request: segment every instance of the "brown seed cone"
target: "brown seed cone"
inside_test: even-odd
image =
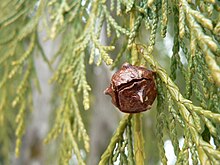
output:
[[[109,94],[112,98],[112,102],[115,106],[119,108],[120,111],[127,113],[138,113],[150,109],[157,95],[157,92],[156,87],[154,81],[155,72],[148,70],[143,67],[134,66],[127,63],[125,63],[120,70],[117,71],[112,77],[110,85],[105,91],[105,94]]]

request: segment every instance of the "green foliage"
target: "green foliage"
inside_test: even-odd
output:
[[[68,164],[70,157],[71,159],[72,153],[72,149],[73,149],[75,153],[80,164],[85,164],[83,159],[80,153],[80,149],[77,140],[79,141],[82,140],[86,151],[89,152],[89,137],[86,132],[80,113],[75,94],[76,93],[72,87],[71,88],[71,84],[68,84],[64,92],[64,96],[60,107],[57,111],[56,117],[55,124],[53,128],[45,140],[45,143],[47,143],[53,139],[55,139],[61,134],[62,138],[60,143],[60,164]]]
[[[6,161],[13,146],[11,141],[14,141],[13,131],[16,136],[16,143],[15,152],[18,157],[19,153],[19,149],[21,144],[21,139],[24,134],[25,130],[25,121],[29,111],[32,110],[31,80],[37,80],[33,63],[33,57],[35,46],[36,48],[37,25],[42,14],[42,10],[44,6],[43,3],[39,4],[39,8],[37,12],[33,10],[36,2],[32,1],[32,2],[21,1],[16,3],[12,1],[4,1],[1,5],[1,11],[0,19],[1,17],[0,27],[1,31],[0,32],[1,37],[0,42],[1,43],[0,48],[1,55],[0,64],[1,78],[0,88],[1,92],[1,116],[0,114],[2,120],[1,125],[2,134],[1,139],[2,152],[5,157]],[[35,16],[31,16],[32,13]]]
[[[113,164],[117,159],[120,153],[120,162],[124,163],[125,164],[134,164],[133,151],[132,137],[131,122],[131,115],[126,115],[121,121],[119,124],[118,128],[113,136],[109,145],[108,146],[108,147],[103,154],[99,163],[99,165],[106,164]],[[128,159],[127,156],[125,154],[125,147],[127,147],[128,151]],[[123,135],[125,132],[125,138]]]
[[[59,92],[59,105],[53,127],[45,140],[46,144],[55,139],[59,139],[60,164],[68,164],[71,157],[75,153],[79,164],[85,164],[86,160],[81,154],[81,150],[89,151],[89,137],[86,131],[80,107],[81,103],[86,111],[90,108],[90,96],[91,88],[87,80],[86,70],[89,64],[95,64],[99,66],[102,62],[114,68],[123,60],[123,56],[127,56],[127,61],[136,65],[149,65],[156,73],[156,81],[158,92],[156,114],[156,134],[158,147],[162,164],[168,164],[164,148],[164,142],[167,137],[171,140],[177,160],[176,164],[189,164],[189,154],[194,164],[217,164],[220,160],[220,58],[219,36],[220,32],[220,3],[214,0],[199,1],[175,0],[171,1],[163,0],[133,1],[115,0],[107,1],[103,0],[85,1],[56,0],[48,1],[39,0],[27,1],[6,0],[0,4],[0,55],[0,112],[0,147],[1,157],[8,161],[9,153],[13,146],[11,142],[16,141],[15,153],[18,157],[22,139],[25,132],[25,126],[29,111],[33,109],[32,94],[32,82],[40,89],[36,72],[37,68],[34,64],[35,56],[38,50],[44,60],[54,72],[50,82],[56,84]],[[118,160],[122,164],[144,164],[145,158],[143,130],[142,125],[143,121],[140,114],[134,115],[129,114],[124,116],[100,160],[99,165],[112,164]],[[155,56],[159,46],[155,44],[160,40],[165,39],[168,31],[173,38],[173,44],[170,68],[171,75],[161,66]],[[59,49],[51,61],[48,60],[39,40],[38,33],[43,27],[47,33],[47,39],[62,38]],[[179,128],[184,139],[183,147],[179,148]],[[110,42],[103,45],[101,36],[107,36]],[[110,53],[116,48],[116,56],[114,61]],[[178,86],[178,81],[182,75],[185,82]],[[58,60],[58,67],[54,69],[51,64]],[[214,147],[210,141],[211,137],[214,141]],[[81,102],[76,96],[82,96]],[[159,56],[165,56],[162,51]],[[184,88],[183,92],[180,87]]]
[[[194,144],[198,153],[199,161],[200,159],[201,164],[210,164],[214,163],[215,165],[219,160],[220,156],[219,158],[220,152],[214,149],[212,145],[205,141],[201,135],[203,128],[205,124],[209,130],[210,135],[218,141],[219,141],[219,137],[217,135],[217,130],[212,123],[216,123],[219,124],[220,120],[220,114],[212,112],[213,111],[206,110],[200,107],[193,105],[191,101],[184,98],[179,91],[178,87],[176,86],[168,76],[165,70],[161,68],[157,62],[151,56],[147,55],[141,47],[140,50],[144,54],[144,58],[148,61],[152,68],[154,68],[160,78],[161,83],[164,85],[167,91],[163,94],[169,94],[171,101],[162,103],[165,104],[169,104],[173,102],[177,105],[178,109],[175,110],[179,113],[184,124],[183,126],[180,121],[180,124],[185,128],[185,133],[187,140],[183,144],[189,148],[190,148],[190,143]],[[161,122],[164,122],[164,118],[168,119],[170,118],[163,117]],[[179,160],[184,158],[178,157]],[[216,143],[218,148],[218,142]],[[194,160],[197,161],[197,159]],[[164,113],[166,112],[161,112]]]

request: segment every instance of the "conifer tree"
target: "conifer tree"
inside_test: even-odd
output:
[[[154,144],[153,148],[157,148],[161,157],[157,160],[167,165],[167,158],[165,152],[164,143],[167,138],[171,140],[176,158],[176,164],[189,164],[190,160],[194,164],[220,164],[220,44],[220,2],[216,0],[193,1],[189,0],[108,0],[94,1],[82,0],[37,0],[29,1],[5,0],[0,3],[0,136],[0,162],[4,164],[9,162],[11,150],[19,157],[23,137],[25,132],[29,114],[34,111],[32,93],[34,88],[41,90],[36,71],[38,67],[34,62],[36,55],[41,55],[47,65],[54,73],[49,82],[57,87],[54,92],[58,106],[54,109],[55,113],[51,129],[44,141],[46,146],[49,146],[51,141],[56,140],[58,144],[59,164],[69,164],[71,157],[75,155],[79,164],[86,164],[87,158],[82,155],[81,151],[85,151],[89,156],[90,148],[90,139],[83,114],[87,114],[91,106],[91,98],[93,91],[88,80],[88,67],[106,64],[110,70],[119,68],[124,61],[133,65],[142,66],[155,71],[158,96],[151,111],[156,120],[152,120],[156,126],[151,130],[143,129],[147,113],[124,114],[107,147],[100,158],[99,165],[112,164],[118,161],[122,164],[135,164],[140,165],[149,164],[148,155],[155,154],[145,148]],[[42,29],[48,32],[44,39],[51,40],[61,37],[59,48],[52,60],[48,60],[39,38],[39,33]],[[105,45],[99,38],[104,34],[108,41]],[[164,45],[167,41],[172,49],[171,53]],[[149,132],[157,137],[153,139],[147,139]],[[178,145],[180,137],[184,139],[183,146]],[[169,58],[170,62],[164,64],[163,58]],[[59,62],[55,65],[55,61]]]

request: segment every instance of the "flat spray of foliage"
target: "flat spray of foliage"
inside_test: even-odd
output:
[[[187,0],[128,0],[94,1],[80,0],[73,1],[69,0],[37,0],[29,1],[5,0],[0,3],[0,117],[0,157],[7,159],[13,146],[10,140],[16,136],[15,154],[18,156],[20,152],[21,140],[25,132],[26,118],[29,112],[33,109],[32,94],[32,88],[40,89],[36,72],[37,66],[34,65],[35,56],[39,53],[52,70],[51,63],[59,58],[59,65],[54,71],[54,75],[51,79],[51,83],[56,84],[60,94],[60,100],[53,126],[45,140],[46,144],[59,137],[60,164],[68,164],[72,154],[76,155],[79,164],[85,164],[85,158],[81,156],[80,149],[89,152],[89,137],[86,131],[81,114],[80,103],[76,95],[82,95],[84,109],[88,110],[90,106],[89,98],[91,89],[86,78],[86,69],[89,63],[99,65],[103,62],[115,69],[125,56],[127,61],[136,65],[144,65],[149,66],[157,73],[156,82],[158,91],[157,104],[157,124],[156,128],[157,142],[162,164],[168,164],[164,148],[164,134],[168,135],[173,145],[176,157],[176,164],[189,164],[189,158],[195,164],[219,164],[220,160],[220,50],[219,42],[220,38],[220,3],[216,0],[195,1]],[[106,150],[100,159],[99,165],[112,164],[118,160],[123,164],[144,164],[145,155],[144,146],[144,137],[142,131],[142,114],[124,115]],[[156,42],[157,37],[166,38],[168,26],[173,32],[173,46],[171,58],[170,74],[155,60],[154,51],[157,47]],[[58,35],[62,37],[60,47],[52,61],[48,61],[38,37],[39,33],[42,29],[46,30],[48,39],[55,39]],[[175,82],[177,72],[184,77],[185,90],[181,92]],[[100,33],[106,29],[107,36],[111,41],[109,45],[103,45],[100,41]],[[184,143],[180,149],[177,133],[178,126],[182,128]],[[115,49],[117,41],[124,41],[116,48],[119,50],[115,59],[110,56],[109,52]],[[158,56],[165,56],[162,51]],[[209,143],[212,138],[215,144]],[[182,58],[186,59],[184,63]]]

